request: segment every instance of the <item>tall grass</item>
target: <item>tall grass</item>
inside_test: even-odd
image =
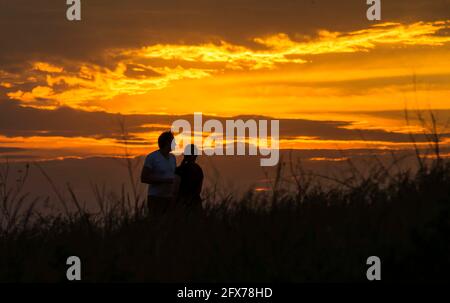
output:
[[[137,192],[126,193],[124,187],[120,196],[108,195],[105,188],[93,186],[94,200],[98,206],[98,212],[88,212],[69,184],[66,189],[70,198],[63,197],[52,180],[40,166],[36,166],[52,185],[63,211],[57,215],[43,215],[34,209],[35,199],[25,213],[20,211],[30,195],[21,193],[27,172],[12,187],[7,166],[0,175],[1,226],[0,243],[0,281],[65,281],[66,257],[74,255],[81,257],[83,281],[183,282],[252,281],[295,282],[316,281],[366,281],[367,257],[374,255],[379,256],[382,262],[382,281],[447,281],[450,263],[450,165],[439,153],[439,136],[431,136],[433,157],[424,153],[416,145],[415,154],[419,168],[415,170],[402,168],[400,159],[393,155],[392,163],[387,165],[375,158],[369,174],[364,174],[349,160],[349,173],[343,178],[306,171],[300,160],[291,157],[279,165],[274,176],[267,176],[272,182],[272,190],[264,195],[250,191],[241,198],[228,194],[218,197],[214,188],[205,192],[204,213],[192,213],[180,208],[161,216],[146,213],[145,202]],[[134,163],[128,166],[130,182],[135,180]]]

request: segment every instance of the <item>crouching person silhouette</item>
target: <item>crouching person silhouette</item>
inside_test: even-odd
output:
[[[181,164],[176,169],[176,173],[179,177],[177,200],[177,204],[181,206],[190,212],[202,212],[202,200],[200,194],[201,194],[203,179],[204,177],[202,169],[196,162],[198,153],[196,145],[190,144],[185,147],[184,153],[184,157]]]
[[[175,201],[175,190],[176,178],[175,174],[176,166],[176,157],[171,153],[172,149],[172,142],[174,139],[174,135],[169,131],[161,133],[158,139],[158,143],[159,149],[147,155],[144,164],[141,175],[141,182],[144,183],[149,184],[148,195],[148,207],[150,214],[158,215],[166,213],[169,210],[174,207]]]

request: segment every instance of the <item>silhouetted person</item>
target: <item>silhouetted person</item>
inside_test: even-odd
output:
[[[174,187],[176,163],[175,156],[171,152],[172,150],[171,145],[174,138],[173,134],[169,131],[161,133],[158,139],[159,150],[154,151],[147,156],[145,160],[141,175],[141,182],[149,184],[148,195],[148,206],[150,213],[160,214],[164,213],[170,208],[174,206]]]
[[[201,167],[196,162],[198,151],[195,145],[190,144],[186,146],[182,163],[176,169],[176,174],[180,177],[177,200],[177,203],[182,205],[190,211],[200,211],[202,208],[201,192],[204,175]]]

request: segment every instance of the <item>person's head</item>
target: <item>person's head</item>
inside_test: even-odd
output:
[[[183,162],[195,162],[197,158],[198,152],[198,151],[197,147],[193,144],[189,144],[185,146],[184,153],[184,157]]]
[[[170,131],[166,131],[161,134],[158,139],[158,145],[161,152],[166,153],[170,153],[170,152],[172,149],[172,141],[174,140],[174,136],[172,132]]]

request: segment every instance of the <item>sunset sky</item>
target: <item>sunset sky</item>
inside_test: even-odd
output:
[[[404,109],[433,110],[437,117],[444,145],[450,143],[450,133],[445,127],[450,117],[450,0],[382,0],[382,21],[367,21],[365,0],[344,1],[296,0],[152,1],[136,0],[118,1],[82,0],[82,22],[66,21],[66,6],[64,0],[0,0],[0,156],[12,159],[54,159],[68,157],[108,156],[121,154],[123,147],[119,122],[124,121],[130,140],[129,152],[139,156],[155,147],[155,140],[159,132],[168,128],[177,115],[192,115],[195,111],[219,118],[238,116],[266,116],[280,119],[280,144],[282,149],[341,149],[364,148],[400,149],[411,147],[409,132],[417,133],[418,144],[424,144],[423,127],[413,113],[409,127],[405,121]]]

